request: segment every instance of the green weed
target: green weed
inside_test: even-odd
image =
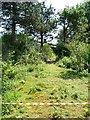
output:
[[[34,87],[30,87],[28,94],[31,94],[42,91],[42,89],[36,86],[32,86]]]

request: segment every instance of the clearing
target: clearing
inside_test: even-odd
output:
[[[13,80],[11,80],[12,87],[11,90],[7,91],[6,95],[8,99],[9,97],[10,99],[10,101],[4,101],[7,102],[17,102],[32,103],[36,102],[41,103],[39,102],[47,103],[51,103],[60,102],[64,103],[71,102],[88,102],[88,79],[89,77],[72,70],[73,69],[67,69],[59,67],[56,64],[52,63],[53,64],[45,63],[41,63],[41,64],[34,66],[36,65],[29,66],[31,65],[16,66],[15,69],[18,72]],[[53,117],[72,118],[82,118],[87,117],[88,109],[88,105],[70,105],[50,106],[38,106],[20,105],[12,105],[10,109],[11,109],[9,114],[2,117],[7,118],[19,118],[17,117],[24,118],[28,118],[26,117],[33,118],[46,118]],[[13,96],[16,97],[16,99],[13,99]],[[7,105],[5,106],[9,106],[11,105]]]

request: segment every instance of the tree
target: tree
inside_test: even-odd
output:
[[[90,74],[90,0],[86,1],[88,2],[85,2],[84,6],[85,6],[86,13],[86,17],[88,21],[87,33],[89,34],[87,36],[88,40],[88,47],[89,51],[88,60],[88,71]]]
[[[34,16],[31,16],[35,13],[33,12],[35,8],[35,3],[31,2],[26,2],[24,3],[20,3],[19,5],[20,9],[19,12],[20,10],[19,18],[19,22],[20,28],[23,28],[23,32],[28,35],[33,35],[34,33],[33,24],[31,24],[35,21],[32,21],[32,17]]]
[[[16,39],[15,31],[16,31],[17,17],[17,12],[18,14],[17,6],[15,2],[3,2],[2,5],[3,21],[3,25],[4,27],[7,31],[11,31],[12,35],[12,42],[15,43]]]
[[[85,10],[83,9],[78,5],[77,4],[76,8],[72,7],[70,8],[68,7],[63,10],[64,11],[57,13],[59,14],[59,18],[58,22],[59,20],[59,26],[60,24],[63,28],[63,32],[59,33],[59,36],[62,36],[64,40],[65,43],[66,39],[78,39],[80,40],[83,33],[83,39],[85,39],[86,35],[87,19],[86,21],[85,14]]]
[[[86,12],[85,16],[86,16],[88,25],[87,28],[88,37],[87,35],[88,38],[88,43],[90,43],[90,0],[89,0],[83,4],[84,8]]]
[[[24,13],[22,15],[23,20],[21,20],[22,22],[21,22],[23,27],[26,29],[26,33],[29,34],[27,33],[31,34],[30,33],[32,34],[38,38],[40,38],[41,42],[41,47],[43,47],[44,42],[44,38],[52,34],[49,33],[57,26],[56,21],[55,15],[54,11],[55,11],[51,5],[48,9],[45,5],[45,2],[41,2],[43,3],[34,4],[36,3],[28,3],[24,4],[23,8],[22,9],[24,8]],[[23,22],[24,20],[26,22]]]
[[[66,41],[66,34],[68,26],[67,19],[67,17],[68,13],[66,9],[64,9],[62,13],[58,13],[60,17],[59,18],[59,26],[60,24],[63,28],[62,34],[63,34],[63,38],[64,42]],[[61,35],[61,36],[62,36],[62,35]]]

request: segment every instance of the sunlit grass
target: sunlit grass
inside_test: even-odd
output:
[[[16,76],[15,77],[13,81],[12,79],[12,89],[9,91],[7,93],[9,92],[11,97],[12,103],[14,100],[12,97],[15,93],[16,97],[16,102],[25,102],[23,103],[32,102],[42,102],[46,103],[50,102],[54,103],[55,102],[88,102],[88,77],[86,76],[82,76],[81,78],[77,76],[78,77],[71,78],[74,76],[69,76],[69,77],[66,81],[66,78],[62,77],[63,73],[66,73],[71,70],[59,67],[54,64],[47,64],[43,63],[36,66],[35,65],[33,66],[28,65],[26,66],[19,66],[15,68],[17,72]],[[11,117],[24,117],[22,118],[29,117],[54,117],[56,116],[68,118],[80,117],[85,117],[85,113],[87,112],[88,108],[87,106],[78,105],[66,106],[25,106],[21,106],[17,105],[17,106],[12,108],[12,110],[8,116],[6,115],[2,117],[8,118]]]

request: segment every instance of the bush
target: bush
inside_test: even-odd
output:
[[[12,102],[13,100],[15,103],[18,97],[18,95],[15,91],[13,94],[9,92],[8,92],[4,94],[2,98],[2,101],[5,102]],[[3,104],[2,107],[2,115],[6,115],[7,113],[7,115],[11,113],[13,111],[13,107],[15,107],[15,105],[9,105],[11,104],[7,105]]]
[[[17,71],[15,69],[15,64],[14,66],[12,61],[7,61],[9,62],[4,62],[0,63],[2,64],[2,87],[3,85],[2,89],[2,93],[3,95],[6,91],[7,93],[7,90],[10,90],[12,86],[12,81],[15,77],[17,73]]]
[[[13,62],[14,64],[18,62],[19,63],[23,63],[21,64],[25,63],[25,64],[37,62],[38,64],[38,60],[40,57],[40,53],[39,55],[40,51],[40,45],[32,39],[32,37],[22,34],[18,34],[16,35],[16,39],[15,43],[12,42],[12,38],[11,34],[4,34],[2,37],[2,42],[3,40],[2,45],[3,49],[2,54],[3,60],[6,61],[13,60]],[[11,53],[12,55],[12,56],[10,55]]]
[[[29,72],[33,72],[34,71],[33,67],[29,67],[27,71]]]
[[[68,57],[64,57],[62,60],[63,64],[67,67],[65,68],[70,68],[72,64],[72,62],[70,58]]]
[[[12,49],[13,49],[12,37],[10,33],[7,34],[6,32],[2,37],[2,49],[3,47],[2,52],[2,58],[3,60],[7,60],[7,58],[9,54],[9,53],[11,50]]]
[[[53,58],[54,56],[53,50],[52,49],[49,44],[45,44],[42,49],[41,51],[42,55],[42,59],[43,61],[47,61]]]
[[[73,68],[75,68],[79,71],[81,71],[88,68],[88,60],[89,56],[88,58],[89,54],[88,44],[81,42],[72,42],[70,50],[71,50],[71,59],[73,64]],[[87,68],[85,68],[86,65]]]
[[[32,37],[24,35],[19,36],[18,34],[18,38],[17,47],[18,45],[16,55],[16,57],[19,52],[19,57],[17,58],[19,63],[22,64],[34,64],[32,63],[36,64],[35,63],[37,64],[39,60],[38,61],[39,57],[39,54],[40,48],[39,44],[32,39]]]
[[[56,47],[57,53],[57,54],[59,57],[60,58],[64,57],[65,56],[70,56],[70,50],[69,50],[64,42],[59,42]]]
[[[68,57],[64,56],[61,60],[59,57],[58,66],[63,67],[70,68],[74,69],[72,70],[83,71],[85,68],[85,70],[88,69],[88,65],[89,67],[88,62],[89,57],[87,56],[89,56],[89,52],[88,45],[86,43],[80,42],[74,41],[76,42],[71,42],[69,45],[71,55],[69,56],[71,57]]]
[[[36,67],[32,64],[31,63],[27,69],[27,72],[33,72],[35,68]]]
[[[72,64],[72,62],[70,58],[71,57],[65,57],[61,59],[58,61],[58,66],[61,67],[70,68]]]
[[[12,41],[12,35],[10,34],[4,34],[2,37],[2,42],[3,40],[2,44],[3,48],[3,52],[1,53],[3,53],[2,57],[3,55],[3,60],[6,61],[12,60],[14,65],[15,63],[22,64],[37,64],[41,61],[44,60],[42,61],[47,61],[47,60],[52,58],[54,55],[53,51],[49,45],[48,44],[44,44],[43,48],[41,48],[40,44],[29,36],[22,34],[17,34],[16,36],[16,40],[14,44]]]
[[[22,63],[29,64],[37,64],[42,61],[47,61],[47,60],[52,58],[54,55],[53,51],[49,45],[47,44],[44,45],[42,49],[40,45],[37,41],[35,41],[30,37],[26,36],[25,38],[24,36],[25,42],[26,40],[25,44],[23,48],[24,49],[22,53],[23,54],[19,54],[21,55],[19,60],[19,64],[20,63],[24,64]],[[22,37],[20,38],[20,35],[18,39],[21,39],[21,38],[24,39]],[[21,49],[18,47],[17,50]],[[22,46],[20,43],[20,47]],[[17,45],[18,46],[18,42]],[[22,49],[21,50],[22,52]]]

